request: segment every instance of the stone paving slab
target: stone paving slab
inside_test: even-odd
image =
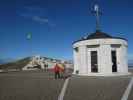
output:
[[[14,73],[8,73],[0,74],[0,100],[57,100],[59,94],[63,85],[64,81],[65,80],[55,80],[52,75],[52,73],[37,72],[29,72],[31,73],[25,72],[19,72]]]
[[[81,77],[77,76],[73,76],[70,80],[66,92],[64,99],[65,100],[121,100],[121,98],[128,84],[131,77],[132,76],[128,76],[106,77],[95,77],[79,76]]]

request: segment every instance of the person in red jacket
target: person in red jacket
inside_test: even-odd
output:
[[[60,68],[58,64],[57,63],[54,67],[55,79],[59,79],[60,77]]]

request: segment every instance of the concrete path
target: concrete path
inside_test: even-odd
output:
[[[67,87],[68,85],[69,79],[68,77],[65,81],[60,94],[58,98],[58,100],[63,100]]]
[[[121,98],[127,87],[130,81],[131,77],[126,76],[116,77],[82,77],[78,76],[80,77],[74,76],[76,77],[72,77],[70,80],[63,100],[121,100]]]
[[[58,96],[59,95],[63,85],[65,81],[61,79],[57,79],[57,80],[54,79],[54,75],[52,73],[40,72],[14,72],[10,73],[6,73],[0,74],[0,100],[57,100]]]
[[[133,84],[133,77],[132,77],[127,87],[127,88],[124,93],[121,99],[122,100],[128,100],[128,97],[131,91]]]

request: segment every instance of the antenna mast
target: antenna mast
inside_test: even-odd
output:
[[[100,21],[99,16],[101,13],[99,10],[99,8],[98,4],[95,4],[94,7],[94,13],[96,17],[96,31],[99,31],[100,29],[100,22],[99,19]]]

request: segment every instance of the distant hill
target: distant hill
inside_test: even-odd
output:
[[[4,59],[0,59],[0,64],[5,64],[6,63],[15,61],[16,60],[11,58],[8,58]]]
[[[19,70],[23,69],[25,65],[26,67],[27,63],[28,65],[31,60],[31,57],[28,57],[18,60],[15,61],[15,60],[11,62],[2,64],[0,64],[0,69],[9,70],[11,69],[12,70],[16,69]],[[66,61],[53,58],[45,57],[41,57],[44,58],[45,62],[46,60],[47,62],[50,67],[53,66],[54,63],[56,62],[61,63],[62,61],[66,64],[67,64],[68,67],[68,64],[72,65],[72,61]]]
[[[30,57],[27,57],[13,62],[12,62],[0,65],[0,69],[21,69],[27,64],[30,62]]]

